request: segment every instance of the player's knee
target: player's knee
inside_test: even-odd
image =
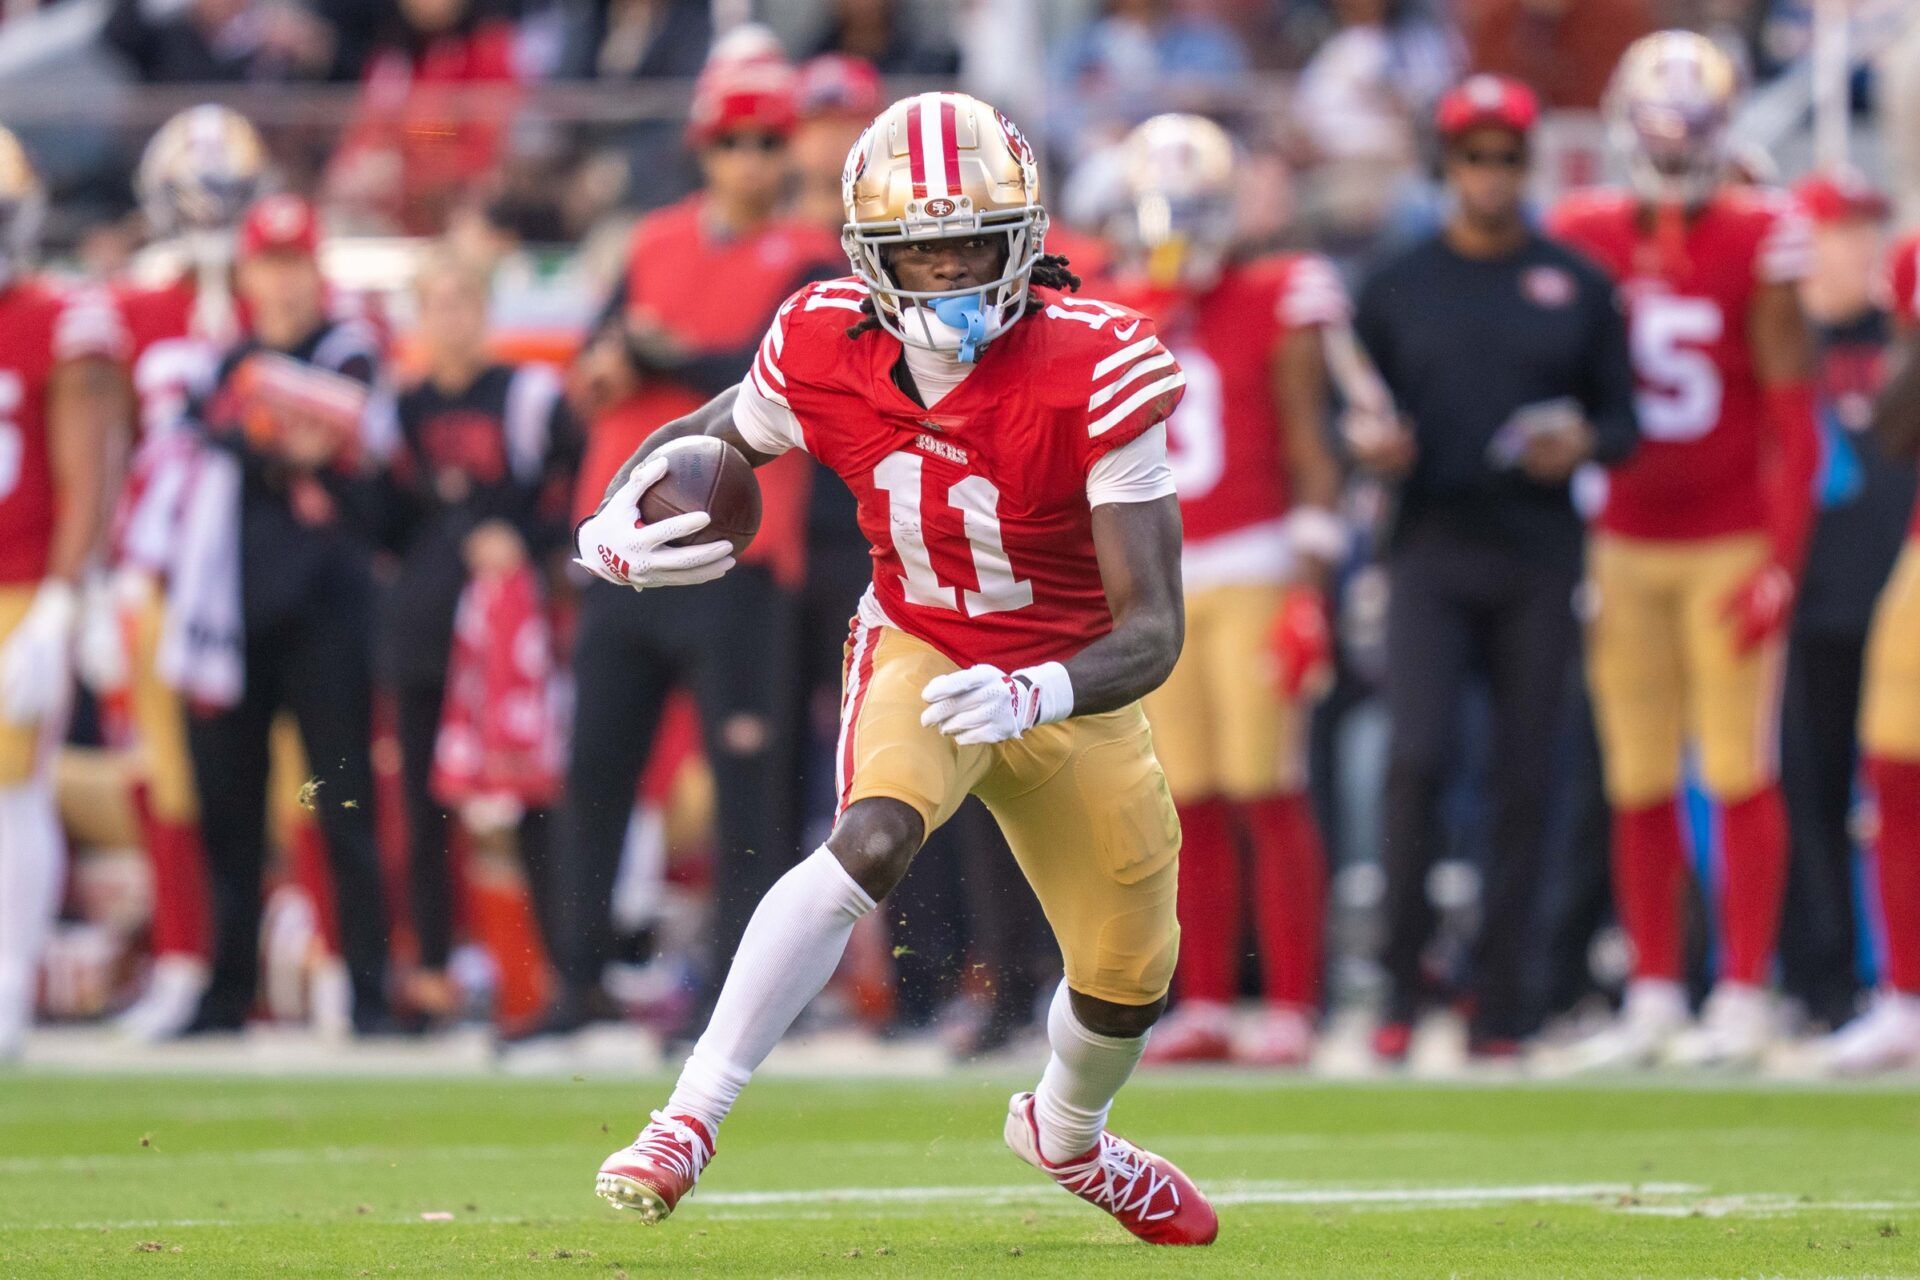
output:
[[[1096,1034],[1118,1038],[1131,1038],[1146,1034],[1166,1009],[1168,1001],[1165,995],[1150,1003],[1142,1005],[1119,1004],[1069,989],[1069,999],[1075,1018],[1088,1030]]]
[[[883,797],[870,797],[851,804],[841,816],[826,844],[848,873],[872,899],[879,901],[899,883],[924,839],[924,822],[912,807],[900,801]]]

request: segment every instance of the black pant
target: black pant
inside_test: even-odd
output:
[[[762,567],[747,564],[712,584],[640,593],[595,581],[582,594],[574,665],[577,693],[565,830],[556,858],[556,882],[564,887],[554,908],[561,925],[556,960],[563,980],[576,992],[596,985],[612,950],[611,898],[640,772],[649,756],[668,695],[676,686],[689,688],[698,706],[705,749],[715,779],[717,840],[709,989],[715,989],[759,899],[796,860],[790,813],[792,742],[792,599]]]
[[[444,970],[451,950],[456,904],[455,887],[449,852],[449,814],[432,792],[430,778],[443,707],[444,680],[434,682],[402,685],[395,690],[397,729],[401,752],[409,847],[409,908],[419,947],[419,965],[428,970]],[[549,862],[550,823],[548,810],[536,809],[525,812],[518,828],[518,850],[533,907],[546,945],[551,951],[560,935],[553,911]]]
[[[256,995],[266,844],[269,737],[273,718],[283,708],[294,715],[313,777],[320,783],[311,800],[330,857],[343,953],[352,978],[355,1025],[372,1026],[384,1015],[388,927],[373,824],[375,796],[370,758],[371,702],[370,612],[365,600],[332,594],[246,638],[244,695],[234,707],[189,717],[188,737],[201,805],[201,822],[211,884],[214,941],[211,982],[202,1003],[200,1022],[211,1027],[237,1027],[244,1021]]]
[[[1534,1016],[1524,966],[1533,923],[1548,789],[1564,684],[1578,642],[1571,604],[1578,568],[1445,530],[1409,529],[1390,555],[1387,698],[1392,727],[1385,802],[1386,939],[1383,958],[1390,983],[1390,1015],[1411,1018],[1422,996],[1421,960],[1435,921],[1426,881],[1440,849],[1437,816],[1440,794],[1458,750],[1457,713],[1463,690],[1476,673],[1488,686],[1491,716],[1488,769],[1492,816],[1482,871],[1481,922],[1472,957],[1473,1032],[1480,1037],[1512,1037],[1531,1031]]]
[[[1781,728],[1782,786],[1790,821],[1790,863],[1780,939],[1783,990],[1804,1002],[1813,1017],[1836,1026],[1852,1015],[1859,987],[1855,969],[1855,924],[1852,889],[1853,841],[1849,826],[1857,764],[1856,733],[1864,665],[1865,636],[1794,632],[1789,645],[1784,681]]]

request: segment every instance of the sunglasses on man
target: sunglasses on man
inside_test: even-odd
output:
[[[1471,167],[1487,167],[1502,168],[1517,171],[1528,167],[1530,157],[1525,149],[1489,149],[1473,147],[1456,149],[1452,154],[1456,162]]]
[[[741,131],[718,135],[708,145],[717,150],[748,150],[771,154],[783,151],[787,145],[786,138],[779,135],[746,131]]]

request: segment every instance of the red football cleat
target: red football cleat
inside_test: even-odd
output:
[[[704,1123],[693,1116],[655,1111],[633,1144],[611,1155],[602,1165],[596,1179],[596,1192],[616,1208],[637,1210],[643,1222],[651,1225],[667,1217],[683,1197],[690,1193],[714,1151],[714,1136]]]
[[[1062,1164],[1049,1163],[1041,1153],[1032,1093],[1019,1093],[1011,1099],[1004,1137],[1014,1153],[1080,1198],[1110,1213],[1120,1224],[1142,1240],[1159,1245],[1211,1245],[1219,1232],[1215,1211],[1190,1180],[1169,1161],[1105,1131],[1096,1145],[1081,1157]]]

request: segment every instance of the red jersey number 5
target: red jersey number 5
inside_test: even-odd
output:
[[[969,475],[949,486],[943,500],[962,516],[968,550],[978,582],[978,590],[958,588],[942,581],[934,568],[925,537],[923,514],[923,457],[912,452],[896,451],[883,459],[874,471],[874,484],[888,495],[890,533],[904,570],[902,583],[905,599],[913,605],[963,611],[972,617],[1024,608],[1033,602],[1032,582],[1016,576],[1004,547],[998,514],[999,490],[985,476]]]

